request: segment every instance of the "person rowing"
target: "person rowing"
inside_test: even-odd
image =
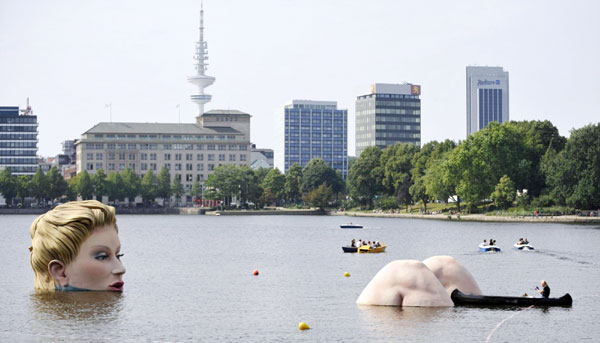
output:
[[[549,298],[550,292],[550,288],[545,280],[542,280],[541,283],[542,289],[536,286],[536,291],[541,294],[543,298]]]

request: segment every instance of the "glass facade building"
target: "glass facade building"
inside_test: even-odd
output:
[[[0,107],[0,170],[9,167],[13,175],[33,175],[36,171],[38,166],[37,155],[38,129],[37,116],[30,114],[32,108],[28,107],[24,110],[19,110],[19,107]]]
[[[334,169],[339,171],[346,181],[348,168],[347,161],[347,109],[338,109],[336,101],[323,101],[295,100],[284,106],[285,118],[285,155],[284,160],[286,173],[293,164],[297,163],[304,168],[312,158],[321,158]]]
[[[466,68],[467,106],[467,136],[486,127],[491,122],[504,122],[509,121],[508,98],[509,92],[508,72],[504,71],[502,67],[486,67],[470,66]]]
[[[411,84],[378,84],[371,85],[371,94],[358,96],[356,102],[356,157],[360,155],[365,148],[376,145],[382,149],[400,143],[409,143],[420,146],[421,140],[421,103],[420,98],[421,86]]]

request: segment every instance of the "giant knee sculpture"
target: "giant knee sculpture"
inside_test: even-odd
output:
[[[434,256],[422,262],[414,260],[400,260],[391,262],[382,268],[367,285],[355,303],[363,305],[406,306],[439,307],[454,306],[450,296],[451,292],[457,288],[466,293],[481,294],[479,287],[470,272],[455,259],[449,256]]]

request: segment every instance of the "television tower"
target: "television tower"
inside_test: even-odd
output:
[[[215,82],[215,78],[204,74],[207,69],[208,63],[205,63],[208,59],[207,42],[204,41],[203,32],[204,29],[203,24],[203,5],[201,5],[199,35],[199,40],[196,44],[196,50],[194,58],[196,62],[195,66],[196,74],[187,78],[188,82],[192,83],[198,86],[198,93],[190,96],[191,100],[198,105],[199,111],[199,117],[204,113],[204,105],[210,101],[212,96],[204,93],[204,89]]]

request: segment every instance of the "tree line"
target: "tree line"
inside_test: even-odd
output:
[[[387,201],[380,201],[379,207],[406,206],[420,202],[425,208],[431,201],[456,202],[459,212],[462,201],[470,212],[481,204],[493,202],[499,208],[506,208],[515,204],[545,207],[556,205],[565,206],[575,209],[600,209],[600,124],[586,126],[572,131],[568,139],[559,135],[558,129],[548,121],[522,121],[518,122],[493,123],[458,143],[448,140],[442,142],[432,141],[420,147],[408,144],[399,144],[382,150],[376,147],[365,149],[349,170],[348,181],[349,197],[365,208],[372,208],[374,200],[382,197]]]
[[[101,200],[103,196],[107,196],[110,201],[126,201],[133,202],[137,196],[141,196],[145,204],[152,204],[156,198],[168,199],[173,195],[180,198],[185,191],[179,174],[171,180],[170,171],[164,166],[158,174],[154,174],[151,170],[142,176],[137,175],[134,171],[128,168],[120,172],[110,172],[107,176],[101,168],[95,174],[91,175],[86,171],[81,172],[67,182],[54,165],[46,174],[39,168],[33,176],[26,175],[14,176],[8,167],[0,171],[0,191],[8,204],[12,204],[16,201],[23,205],[26,197],[33,197],[41,204],[45,204],[49,201],[74,200],[80,196],[83,200],[96,199]],[[199,188],[199,184],[195,182],[194,187]]]
[[[219,200],[226,205],[241,205],[250,203],[259,208],[269,205],[307,205],[316,207],[373,208],[389,209],[418,204],[427,212],[427,205],[434,201],[455,202],[459,212],[463,203],[468,211],[473,211],[482,204],[493,203],[496,207],[505,209],[514,205],[544,207],[556,205],[579,209],[600,209],[600,124],[586,126],[572,131],[568,139],[559,135],[558,129],[548,121],[520,121],[522,122],[493,123],[458,143],[450,140],[429,142],[421,147],[410,144],[399,144],[385,148],[369,147],[350,163],[347,182],[343,180],[342,175],[320,159],[313,159],[303,168],[296,163],[284,174],[278,168],[254,170],[246,166],[222,165],[214,169],[203,185],[196,180],[189,191],[194,198]],[[62,198],[74,199],[78,196],[84,199],[107,197],[112,201],[131,201],[140,195],[146,205],[151,205],[156,198],[169,199],[172,195],[179,199],[186,193],[178,173],[172,180],[169,170],[164,166],[157,175],[149,171],[141,177],[130,169],[106,174],[100,169],[92,176],[84,170],[67,183],[54,166],[46,175],[40,169],[32,176],[13,176],[7,167],[0,174],[0,191],[9,203],[32,196],[41,202]]]

